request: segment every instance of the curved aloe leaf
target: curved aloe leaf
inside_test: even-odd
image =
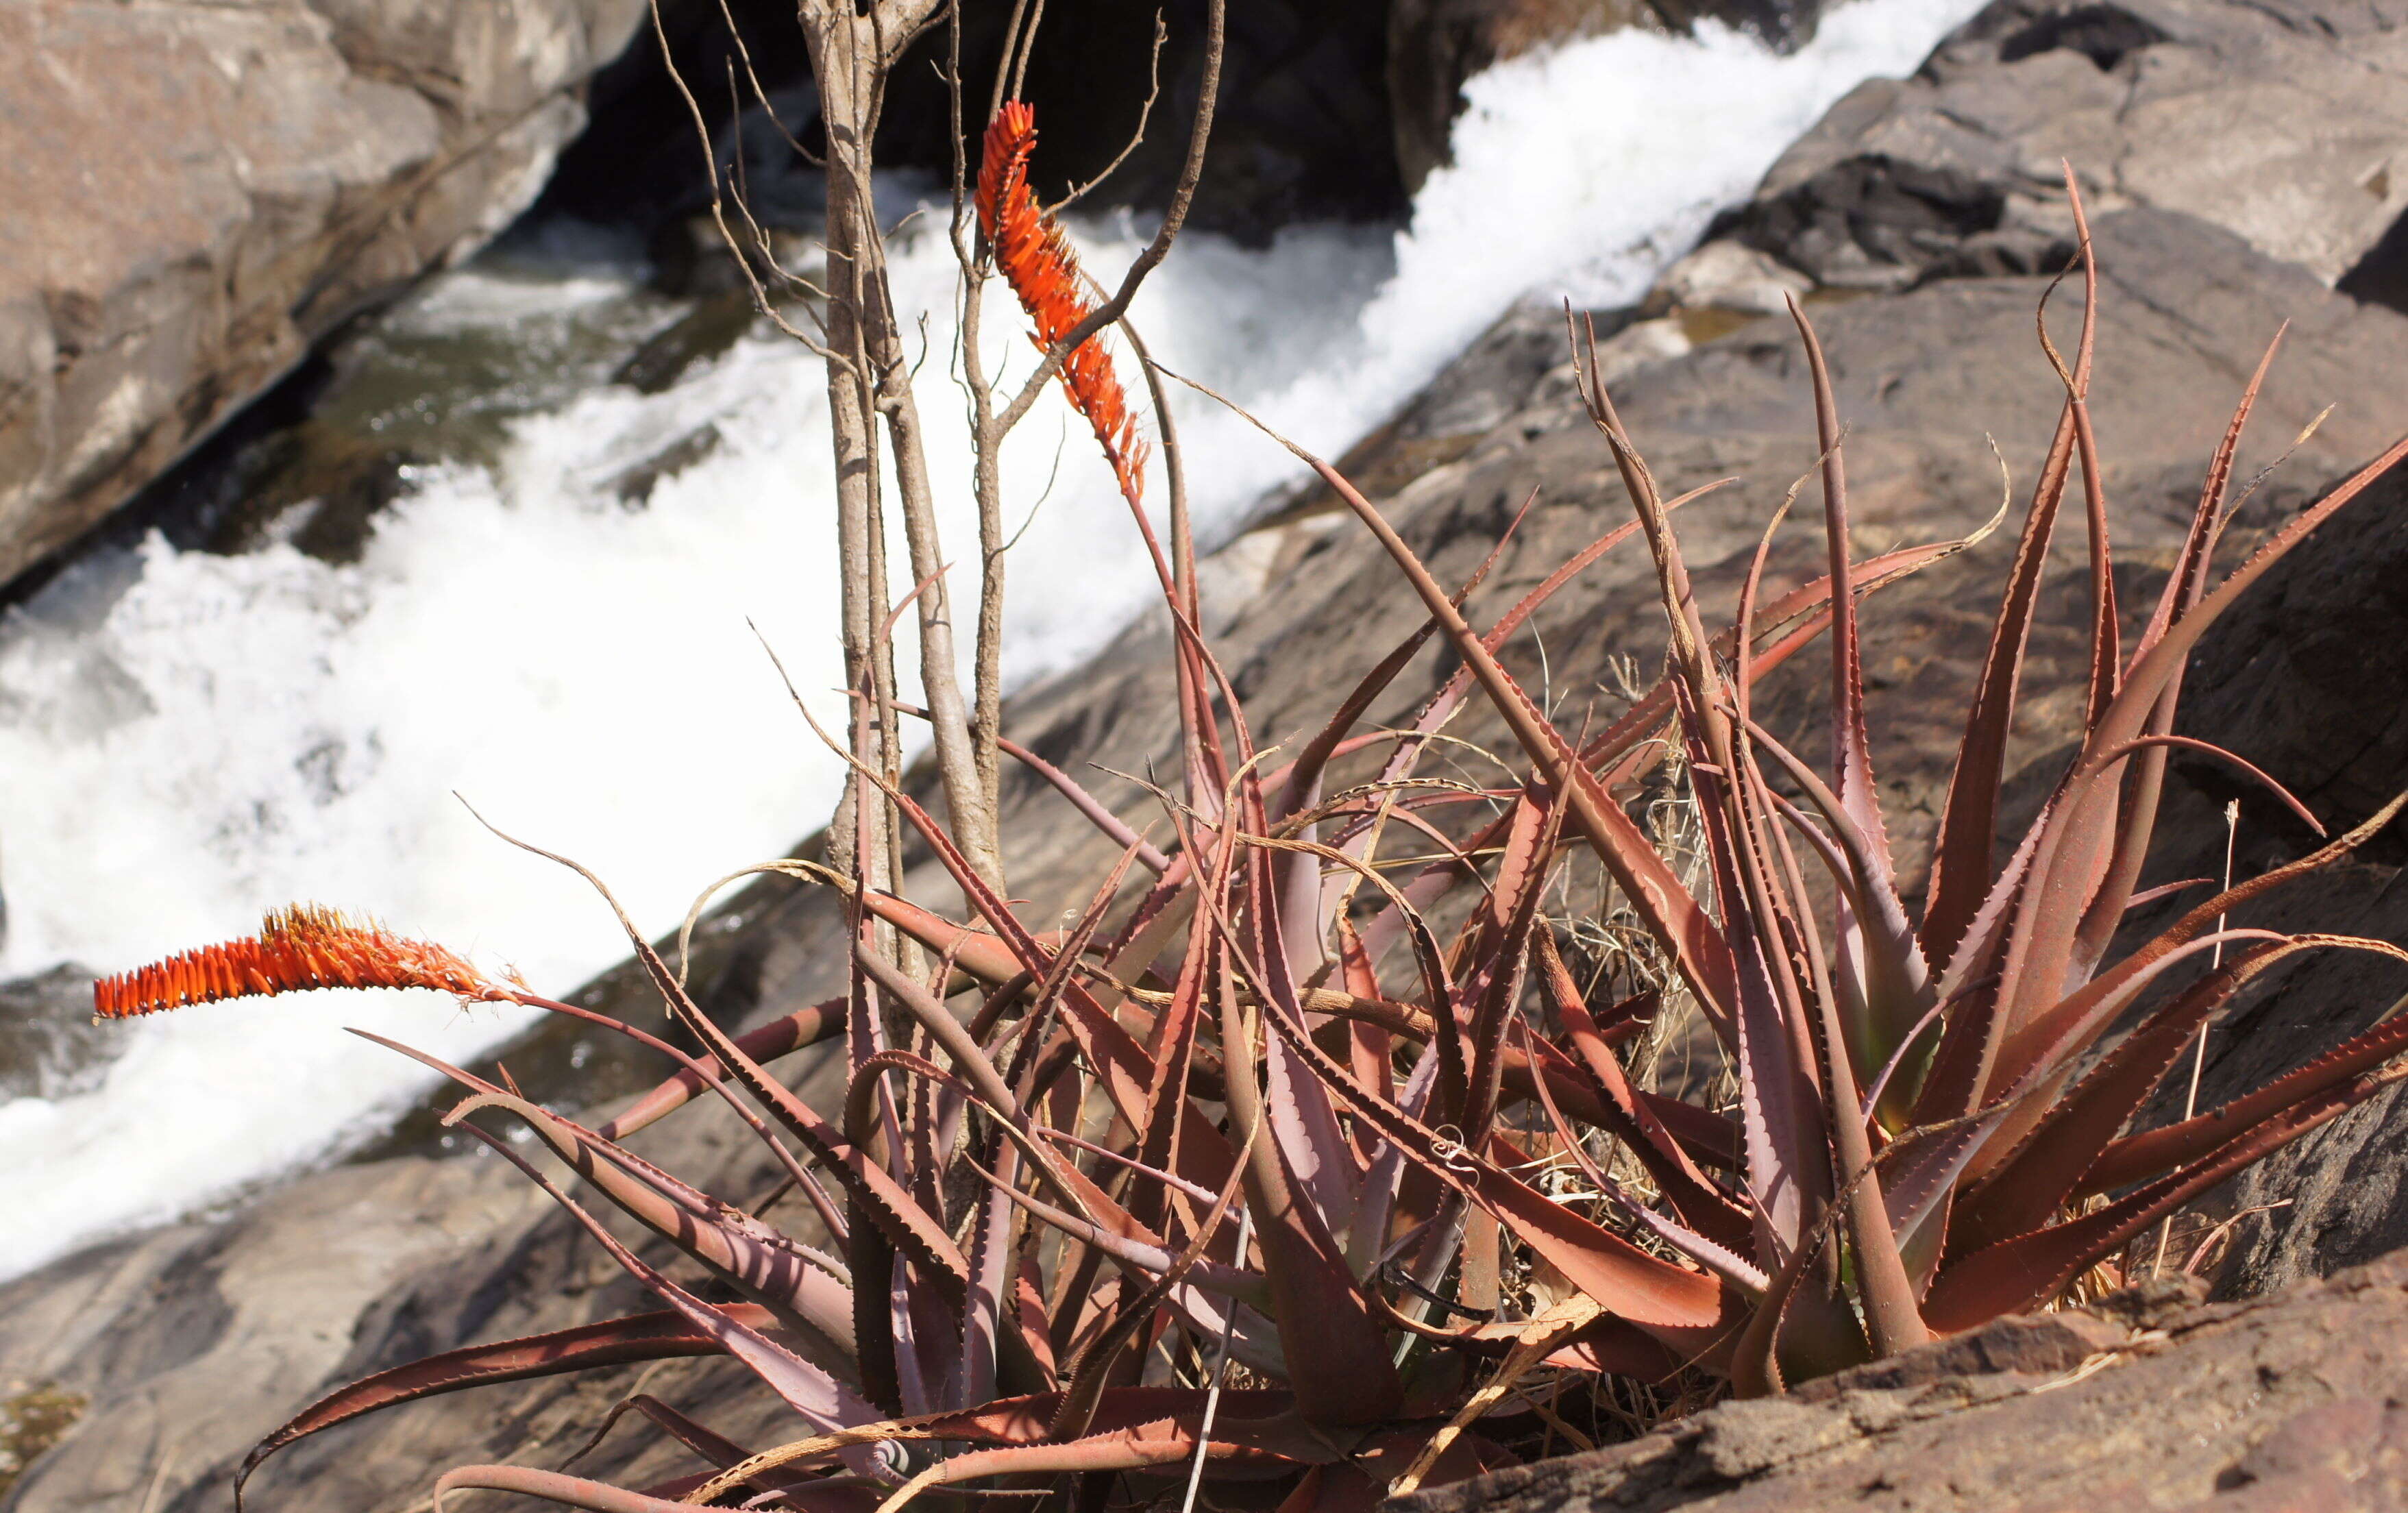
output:
[[[245,1484],[259,1465],[280,1449],[323,1430],[385,1407],[472,1388],[631,1363],[726,1353],[725,1346],[676,1311],[666,1310],[612,1319],[534,1335],[467,1347],[434,1355],[366,1377],[313,1403],[262,1441],[250,1453],[235,1477],[234,1495],[239,1509]],[[722,1305],[723,1313],[768,1335],[779,1327],[767,1309],[755,1304]]]

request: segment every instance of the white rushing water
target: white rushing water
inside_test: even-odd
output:
[[[457,790],[499,826],[594,866],[649,932],[672,925],[703,883],[781,849],[826,816],[837,773],[784,698],[745,621],[755,621],[807,693],[838,683],[823,381],[816,362],[788,341],[756,336],[656,396],[600,388],[518,423],[498,466],[423,470],[352,566],[331,566],[281,546],[231,558],[150,546],[78,567],[0,624],[0,850],[11,927],[0,977],[73,961],[108,971],[252,930],[262,908],[302,898],[366,911],[564,992],[624,954],[610,916],[574,878],[487,836],[450,795]],[[1519,296],[1560,293],[1594,306],[1627,301],[1855,81],[1910,69],[1976,0],[1858,0],[1826,18],[1814,44],[1786,59],[1712,27],[1692,41],[1627,32],[1500,66],[1472,82],[1451,167],[1431,177],[1401,235],[1302,228],[1259,252],[1190,236],[1146,288],[1135,313],[1162,361],[1228,393],[1308,446],[1332,455],[1389,413]],[[358,1139],[424,1085],[418,1068],[338,1031],[359,1023],[458,1059],[505,1035],[520,1021],[426,995],[310,995],[208,1006],[116,1027],[129,1047],[93,1092],[0,1105],[0,1277],[93,1238],[187,1209]],[[1034,512],[1011,560],[1010,668],[1023,678],[1089,652],[1143,602],[1150,573],[1084,427],[1051,399],[1018,433],[1008,464],[1014,521]],[[474,268],[442,278],[397,318],[435,330],[513,324],[627,296],[632,280],[601,273],[546,280]],[[1201,521],[1226,521],[1290,471],[1286,457],[1220,411],[1179,401]],[[937,356],[921,372],[953,562],[972,540],[957,393]],[[953,268],[941,235],[906,233],[895,250],[898,299],[944,343]],[[608,480],[707,423],[721,434],[716,450],[628,509]],[[1140,243],[1127,226],[1083,227],[1082,252],[1106,280]],[[998,300],[988,326],[1025,371],[1018,312]]]

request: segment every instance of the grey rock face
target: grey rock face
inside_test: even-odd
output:
[[[2096,209],[2133,204],[2183,211],[2228,228],[2262,251],[2334,284],[2359,264],[2408,208],[2408,14],[2396,7],[2305,0],[2254,7],[2194,0],[2014,0],[1992,6],[1948,40],[1913,79],[1863,83],[1780,160],[1733,228],[1739,238],[1779,254],[1830,287],[1904,288],[1931,278],[2057,267],[2071,253],[2071,223],[2061,200],[2060,160],[2076,169]]]
[[[332,327],[427,269],[473,250],[534,198],[556,151],[583,123],[576,91],[592,70],[624,46],[643,8],[633,0],[342,0],[124,6],[82,0],[28,0],[0,10],[0,581],[79,534],[286,369]]]
[[[2200,648],[2191,675],[2198,692],[2184,726],[2277,772],[2329,827],[2356,824],[2408,784],[2408,486],[2393,478],[2286,562]],[[2239,1177],[2209,1213],[2238,1218],[2223,1286],[2237,1293],[2266,1291],[2408,1247],[2408,1161],[2401,1156],[2408,1105],[2395,1088]],[[2339,953],[2305,960],[2234,1006],[2211,1038],[2200,1098],[2210,1104],[2292,1069],[2340,1038],[2408,1008],[2408,968],[2369,953]],[[2356,865],[2242,922],[2344,932],[2408,945],[2408,827],[2396,823],[2363,850]],[[2238,797],[2243,875],[2315,844],[2294,819],[2201,764],[2191,771],[2194,811],[2182,830],[2196,840],[2186,860],[2218,865],[2222,824],[2201,810]]]

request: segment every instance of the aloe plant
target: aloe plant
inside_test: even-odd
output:
[[[2408,953],[2377,941],[2223,925],[2229,910],[2343,856],[2399,813],[2408,795],[2304,858],[2208,897],[2137,948],[2114,949],[2135,900],[2171,751],[2217,756],[2294,805],[2269,776],[2172,730],[2186,652],[2268,566],[2408,452],[2406,440],[2334,490],[2211,587],[2234,453],[2265,369],[2251,383],[2214,457],[2180,560],[2137,642],[2120,646],[2102,484],[2086,405],[2098,286],[2084,229],[2085,324],[1967,721],[1921,914],[1911,916],[1874,790],[1859,653],[1859,599],[1967,546],[1940,542],[1858,560],[1850,546],[1842,427],[1813,326],[1795,311],[1817,404],[1826,575],[1767,601],[1759,548],[1729,627],[1703,623],[1666,500],[1583,350],[1585,401],[1635,512],[1484,630],[1336,468],[1307,459],[1386,550],[1428,613],[1291,755],[1259,748],[1204,635],[1181,512],[1161,572],[1183,760],[1158,847],[1059,769],[1003,742],[1121,850],[1070,926],[1035,933],[912,795],[860,765],[968,902],[963,920],[799,861],[770,864],[843,892],[857,942],[849,993],[731,1037],[631,927],[635,953],[699,1053],[482,975],[444,950],[308,909],[273,916],[264,935],[99,985],[104,1015],[316,986],[409,985],[523,1003],[609,1025],[678,1063],[668,1081],[595,1129],[471,1072],[406,1049],[466,1091],[450,1117],[540,1183],[666,1309],[431,1357],[337,1392],[262,1443],[242,1476],[285,1444],[378,1408],[473,1386],[676,1356],[736,1357],[808,1431],[774,1448],[738,1446],[656,1399],[632,1404],[708,1467],[641,1491],[526,1466],[463,1466],[438,1480],[614,1513],[715,1503],[883,1513],[916,1498],[1072,1489],[1088,1507],[1194,1492],[1198,1479],[1278,1484],[1297,1513],[1478,1472],[1536,1449],[1529,1384],[1712,1378],[1760,1392],[2060,1298],[2076,1278],[2200,1192],[2397,1078],[2408,1019],[2380,1025],[2237,1102],[2143,1134],[2126,1127],[2203,1023],[2253,978],[2307,949]],[[1652,557],[1670,634],[1667,676],[1603,733],[1560,729],[1501,665],[1498,651],[1582,568],[1636,536]],[[2094,594],[2081,749],[2002,864],[1995,842],[2008,733],[2043,564],[2076,468],[2084,479]],[[704,1096],[734,1107],[809,1201],[810,1220],[781,1229],[694,1188],[630,1149],[638,1132]],[[1018,178],[1030,124],[1012,106],[992,131],[980,216],[1045,346],[1087,319],[1075,268]],[[1663,966],[1657,991],[1591,1002],[1547,908],[1569,851],[1585,849]],[[1736,1075],[1736,1112],[1663,1095],[1621,1053],[1670,1001],[1695,1006]],[[1833,747],[1827,770],[1788,750],[1751,717],[1755,683],[1827,637]],[[1491,703],[1522,756],[1512,781],[1480,790],[1418,774],[1441,727],[1475,695]],[[1670,753],[1686,777],[1705,861],[1694,890],[1617,796]],[[1147,534],[1136,431],[1101,347],[1061,366]],[[1398,730],[1359,728],[1378,696],[1432,636],[1453,647],[1461,669]],[[601,1225],[595,1193],[746,1301],[710,1303]],[[835,1039],[850,1074],[842,1108],[814,1109],[768,1063]],[[584,1183],[579,1197],[471,1116],[516,1119]],[[1403,867],[1381,849],[1398,832],[1435,857]],[[2147,994],[2212,955],[2177,992]]]

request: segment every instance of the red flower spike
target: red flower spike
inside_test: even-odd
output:
[[[1036,139],[1032,110],[1024,102],[1008,101],[987,129],[975,205],[982,231],[994,251],[996,264],[1033,321],[1031,337],[1040,350],[1049,350],[1094,312],[1073,253],[1059,224],[1042,211],[1026,180],[1026,165]],[[1146,450],[1110,357],[1098,338],[1090,337],[1066,358],[1059,374],[1073,406],[1089,421],[1125,496],[1133,506],[1140,500]]]
[[[231,998],[331,988],[426,988],[480,1001],[511,996],[443,946],[395,936],[373,921],[358,922],[319,906],[296,905],[267,914],[259,935],[190,951],[94,983],[94,1018],[120,1019]]]

